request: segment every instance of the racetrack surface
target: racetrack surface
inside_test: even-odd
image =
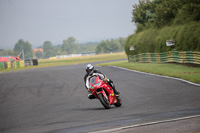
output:
[[[110,110],[105,109],[98,100],[89,100],[87,97],[87,92],[85,88],[83,78],[85,74],[85,64],[79,64],[75,65],[32,69],[5,73],[0,74],[0,132],[7,133],[39,133],[43,132],[58,133],[66,133],[88,132],[119,127],[156,121],[196,115],[200,115],[200,87],[177,80],[129,71],[114,67],[109,66],[105,67],[95,67],[99,70],[104,73],[113,80],[117,90],[121,92],[122,107],[117,108],[113,106]]]

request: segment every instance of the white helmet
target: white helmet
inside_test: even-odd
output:
[[[88,64],[86,67],[86,73],[89,74],[92,72],[93,72],[94,68],[95,67],[91,64]]]

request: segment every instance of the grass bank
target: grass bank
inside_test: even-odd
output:
[[[200,23],[197,21],[193,21],[195,22],[190,22],[186,24],[180,25],[167,26],[160,29],[161,28],[150,28],[137,33],[129,36],[125,44],[125,48],[127,55],[131,55],[143,53],[157,53],[171,51],[174,49],[178,51],[200,51],[200,37],[199,39],[200,33]],[[175,45],[170,47],[166,47],[166,40],[170,40],[171,39],[175,41]],[[135,50],[130,50],[130,46],[134,46]]]
[[[102,61],[114,60],[123,59],[127,59],[127,57],[125,53],[113,53],[111,54],[105,54],[89,56],[76,57],[72,57],[59,59],[42,59],[38,60],[38,64],[40,65],[36,66],[28,66],[21,68],[16,68],[4,69],[0,69],[0,73],[4,72],[8,72],[12,71],[28,69],[35,68],[49,67],[56,66],[71,65],[81,63],[97,62]]]
[[[123,59],[127,59],[127,57],[125,53],[114,53],[110,54],[103,54],[90,56],[74,57],[59,59],[43,59],[39,60],[39,66],[42,67],[56,66],[63,65],[70,65],[80,63],[97,62],[101,61],[114,60]]]
[[[174,64],[167,64],[147,63],[129,63],[126,61],[117,61],[119,62],[114,62],[108,63],[98,64],[103,66],[110,65],[118,66],[134,70],[136,70],[151,73],[168,76],[175,77],[191,81],[192,82],[199,83],[200,85],[200,68],[197,68],[180,65]],[[30,66],[22,68],[13,69],[1,69],[0,72],[7,72],[11,71],[29,69],[34,68],[49,67],[54,66],[71,65],[79,63],[86,63],[103,61],[114,60],[123,59],[127,59],[127,57],[125,53],[115,53],[111,54],[106,54],[90,56],[76,57],[67,58],[61,59],[43,59],[39,60],[39,65],[37,66]]]
[[[187,66],[185,66],[177,64],[166,64],[148,63],[130,63],[126,61],[120,61],[116,62],[113,62],[109,63],[97,64],[101,66],[106,66],[110,65],[122,67],[134,70],[150,73],[167,76],[179,78],[187,80],[195,83],[199,83],[200,85],[200,68],[196,68]]]

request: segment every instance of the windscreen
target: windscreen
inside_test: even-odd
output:
[[[96,76],[91,78],[90,77],[90,82],[91,84],[95,84],[97,76],[96,78]]]

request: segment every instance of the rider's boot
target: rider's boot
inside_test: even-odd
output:
[[[91,100],[97,98],[91,93],[89,93],[88,96],[89,99]]]
[[[115,94],[118,95],[121,93],[117,91],[113,83],[110,83],[112,88],[113,89]]]

